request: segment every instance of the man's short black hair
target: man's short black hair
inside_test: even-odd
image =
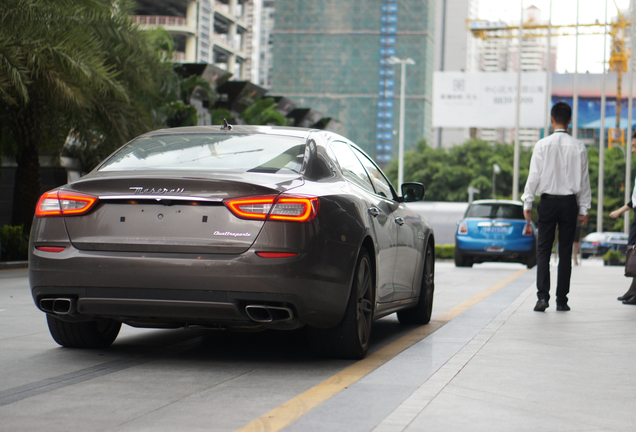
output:
[[[636,139],[636,131],[634,131],[631,136],[632,141],[634,139]]]
[[[557,124],[563,125],[567,126],[572,116],[572,109],[568,103],[560,101],[553,106],[551,110],[551,116]]]

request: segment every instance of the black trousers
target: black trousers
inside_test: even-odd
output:
[[[538,209],[538,230],[537,261],[537,295],[538,299],[550,300],[550,258],[555,236],[555,231],[558,225],[559,234],[558,239],[558,247],[559,259],[556,296],[557,303],[567,303],[570,285],[572,248],[575,234],[579,210],[575,195],[565,196],[554,196],[543,194]]]

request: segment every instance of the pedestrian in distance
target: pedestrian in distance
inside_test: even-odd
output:
[[[636,305],[636,278],[633,278],[630,287],[626,293],[616,299],[626,304]],[[631,200],[624,206],[610,213],[610,217],[615,219],[627,211],[634,209],[634,203],[636,203],[636,179],[635,182]],[[636,214],[635,214],[630,226],[628,241],[628,246],[636,244]],[[632,135],[632,144],[631,151],[636,157],[636,131]]]
[[[537,302],[533,311],[543,312],[549,306],[550,292],[550,257],[555,236],[555,231],[558,225],[558,250],[559,258],[556,297],[557,311],[569,311],[568,298],[572,265],[572,251],[578,219],[585,226],[588,220],[588,210],[591,205],[591,193],[587,152],[584,144],[569,135],[567,129],[571,121],[572,109],[566,102],[558,102],[551,108],[551,122],[554,133],[538,141],[535,145],[530,164],[529,175],[521,198],[524,203],[524,215],[527,222],[531,221],[533,203],[536,195],[540,195],[541,199],[538,207],[537,284]]]

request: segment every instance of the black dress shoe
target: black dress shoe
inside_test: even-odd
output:
[[[549,304],[547,300],[538,300],[534,308],[534,311],[538,311],[541,312],[545,311],[545,309],[549,307]]]
[[[559,311],[569,311],[571,310],[567,303],[557,303],[556,310]]]
[[[636,305],[636,294],[628,299],[623,301],[623,305],[624,304]]]
[[[635,294],[632,292],[628,292],[617,298],[617,300],[622,301],[629,300]]]

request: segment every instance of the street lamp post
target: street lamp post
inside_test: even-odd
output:
[[[402,59],[393,56],[389,58],[389,62],[393,64],[400,64],[401,68],[400,93],[400,108],[399,129],[399,133],[398,178],[398,190],[401,190],[401,186],[403,182],[404,170],[404,122],[405,114],[404,116],[405,106],[405,64],[415,65],[415,61],[410,58]]]
[[[501,171],[501,169],[499,165],[495,163],[494,165],[493,163],[493,186],[492,199],[496,199],[496,177]]]

